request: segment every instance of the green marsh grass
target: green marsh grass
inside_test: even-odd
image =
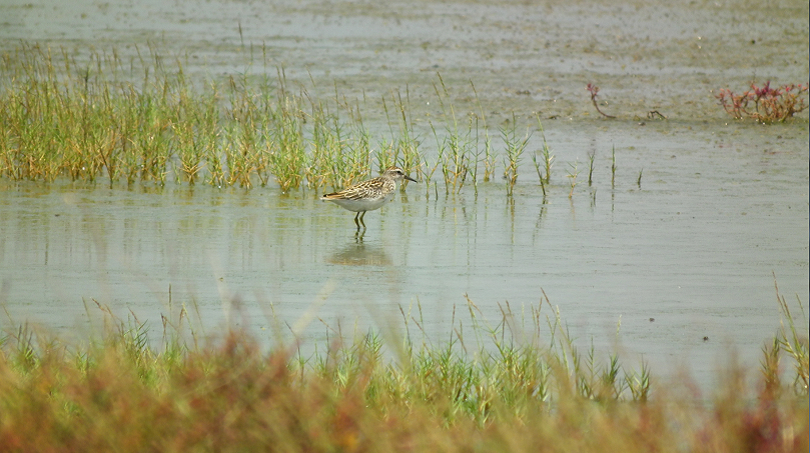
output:
[[[306,172],[307,183],[313,187],[329,186],[336,190],[351,183],[364,174],[355,174],[364,171],[366,165],[359,169],[352,170],[353,166],[349,156],[346,130],[340,125],[338,116],[330,112],[325,105],[319,103],[313,107],[312,158]]]
[[[456,114],[455,107],[446,101],[449,96],[448,90],[441,75],[437,74],[440,84],[434,84],[434,89],[442,110],[442,115],[446,122],[445,129],[441,135],[431,121],[431,128],[436,142],[437,152],[437,163],[440,167],[444,179],[446,193],[460,193],[469,175],[478,173],[472,168],[478,164],[475,158],[477,156],[475,134],[473,128],[476,123],[473,115],[466,115],[466,124],[461,122]]]
[[[465,130],[465,132],[458,131],[457,124],[442,137],[434,128],[434,135],[437,145],[437,163],[440,167],[444,180],[446,192],[459,193],[462,189],[470,172],[473,154],[472,149],[473,142]]]
[[[334,190],[339,190],[368,176],[373,163],[374,151],[372,145],[372,137],[364,125],[359,106],[341,97],[335,86],[334,103],[329,103],[313,98],[308,94],[304,95],[310,104],[310,112],[304,114],[305,123],[312,124],[311,132],[305,132],[309,137],[310,154],[306,158],[308,165],[304,170],[309,187],[329,187]]]
[[[176,150],[179,163],[177,170],[180,181],[184,180],[192,186],[197,182],[204,168],[207,157],[215,154],[217,147],[219,133],[217,129],[218,120],[217,95],[214,90],[212,96],[199,96],[189,90],[183,90],[178,93],[178,101],[172,125],[173,132],[176,139]]]
[[[475,123],[475,164],[473,168],[472,179],[477,192],[478,186],[478,162],[483,163],[483,173],[482,182],[489,182],[494,176],[496,161],[492,146],[492,139],[490,135],[485,113],[476,88],[473,82],[469,82],[475,98],[475,102],[478,112],[474,115]]]
[[[267,107],[269,118],[266,124],[269,126],[265,133],[268,158],[268,168],[283,192],[299,188],[304,178],[303,172],[307,161],[304,126],[306,118],[303,109],[304,100],[299,96],[291,94],[286,86],[286,79],[282,71],[280,71],[277,103]]]
[[[126,320],[116,318],[108,308],[95,304],[104,313],[104,333],[74,345],[29,324],[7,329],[0,342],[0,444],[6,450],[61,451],[256,451],[537,451],[538,445],[549,451],[806,451],[808,447],[807,356],[806,319],[794,321],[777,288],[777,297],[785,322],[766,349],[760,376],[730,365],[725,371],[718,387],[706,400],[685,384],[667,385],[653,378],[646,364],[630,368],[614,353],[604,358],[591,347],[582,352],[568,333],[557,310],[547,300],[515,311],[507,301],[499,305],[501,317],[493,326],[485,321],[478,306],[469,299],[454,315],[446,341],[428,340],[421,305],[401,306],[402,328],[363,332],[327,327],[327,341],[321,351],[305,357],[295,342],[263,346],[245,332],[227,331],[219,338],[200,343],[183,341],[189,328],[184,309],[175,323],[164,323],[164,339],[153,345],[147,326],[131,313]],[[787,359],[791,366],[778,366],[778,362]]]
[[[569,178],[569,183],[570,187],[569,196],[568,194],[569,199],[573,197],[574,190],[578,183],[577,179],[579,174],[581,170],[578,167],[578,160],[573,163],[569,164],[570,169],[566,176]]]
[[[781,351],[793,360],[792,364],[795,377],[791,384],[792,391],[798,394],[808,395],[808,370],[810,370],[810,357],[808,345],[808,332],[798,330],[795,319],[784,296],[779,291],[775,274],[774,275],[774,284],[777,302],[780,309],[781,317],[780,328],[775,336],[771,351],[766,351],[765,357],[770,360],[763,363],[763,373],[766,377],[766,382],[778,383],[779,375],[777,366],[781,356],[777,351]],[[807,326],[807,315],[803,310],[803,306],[797,295],[797,305],[801,311],[801,326]]]
[[[2,61],[3,78],[0,84],[0,96],[5,107],[0,119],[9,132],[3,135],[0,150],[3,174],[14,179],[51,180],[61,175],[92,182],[105,176],[111,184],[122,178],[130,182],[136,179],[164,183],[169,160],[172,155],[174,136],[171,132],[173,98],[183,82],[181,76],[165,74],[152,78],[147,71],[141,86],[123,81],[124,65],[115,54],[92,53],[86,63],[78,64],[63,51],[61,58],[53,56],[50,49],[24,45],[12,54],[4,55]]]
[[[335,84],[333,97],[319,98],[309,93],[323,92],[310,76],[311,85],[288,82],[283,68],[277,68],[275,77],[268,76],[268,57],[263,47],[263,73],[227,75],[217,80],[201,77],[193,80],[186,74],[184,57],[163,56],[152,45],[125,61],[115,50],[78,52],[82,60],[64,50],[24,44],[0,57],[0,126],[0,176],[16,180],[53,181],[58,178],[111,184],[209,184],[216,187],[236,186],[248,188],[276,183],[281,191],[339,189],[395,164],[425,183],[425,194],[438,194],[442,182],[446,194],[461,192],[466,186],[492,182],[502,164],[507,194],[511,194],[517,181],[521,158],[535,130],[542,134],[542,150],[531,154],[544,195],[547,191],[554,159],[539,118],[536,127],[527,127],[525,136],[515,115],[498,129],[503,143],[495,143],[475,85],[469,81],[469,95],[474,101],[472,111],[459,112],[451,101],[451,89],[439,73],[433,87],[440,109],[437,115],[413,120],[407,86],[403,92],[394,90],[382,97],[382,107],[388,126],[388,134],[379,135],[366,127],[360,101],[345,98]],[[423,142],[424,135],[432,136],[435,147]],[[612,179],[615,185],[615,164]]]
[[[546,188],[551,179],[551,170],[555,156],[553,155],[546,139],[545,132],[541,121],[538,115],[538,129],[540,132],[542,139],[542,147],[540,151],[540,157],[542,161],[538,161],[538,152],[532,153],[532,158],[536,172],[537,172],[544,198],[547,193]]]
[[[112,184],[122,180],[129,184],[139,181],[165,184],[168,175],[174,175],[174,181],[194,184],[200,180],[217,187],[234,185],[248,188],[274,180],[283,191],[330,186],[337,189],[366,176],[372,169],[398,165],[420,177],[424,161],[409,113],[407,97],[393,96],[400,124],[390,140],[380,140],[380,151],[372,149],[377,140],[364,126],[359,105],[342,97],[336,88],[334,99],[321,100],[311,97],[304,86],[289,87],[283,68],[278,70],[276,79],[246,74],[228,76],[221,82],[210,80],[189,81],[178,58],[173,67],[153,48],[126,64],[118,58],[92,51],[84,63],[77,63],[64,51],[55,55],[49,49],[30,44],[3,55],[0,65],[0,99],[6,107],[0,113],[0,175],[16,180],[52,180],[61,177],[92,182],[103,179]]]
[[[507,195],[511,196],[513,192],[515,184],[517,183],[519,163],[527,146],[531,136],[528,130],[522,137],[517,134],[517,122],[514,113],[512,119],[508,124],[500,128],[501,137],[504,143],[505,150],[504,165],[504,177],[507,187]]]
[[[391,137],[389,141],[382,139],[380,144],[381,150],[379,159],[381,171],[396,164],[408,174],[419,179],[425,179],[425,161],[420,149],[420,140],[415,130],[413,119],[410,114],[409,92],[406,87],[405,98],[399,90],[392,93],[391,98],[395,110],[394,114],[397,121],[392,120],[385,97],[383,97],[383,107],[388,124]],[[403,191],[409,181],[405,180],[401,186]],[[397,123],[397,129],[393,128],[393,123]]]

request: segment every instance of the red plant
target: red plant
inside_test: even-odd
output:
[[[807,108],[806,100],[802,95],[808,92],[808,84],[794,84],[786,85],[780,88],[771,88],[768,80],[761,88],[752,83],[751,89],[739,95],[734,94],[730,89],[722,89],[715,96],[727,113],[737,119],[748,117],[762,123],[782,122]]]
[[[601,111],[597,103],[596,99],[598,95],[599,87],[588,82],[586,89],[590,92],[591,100],[594,106],[599,113],[604,116],[608,118],[616,118]]]

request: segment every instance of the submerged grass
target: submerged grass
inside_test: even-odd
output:
[[[808,451],[807,336],[793,321],[783,297],[777,296],[787,324],[775,334],[774,349],[766,349],[762,375],[753,394],[744,370],[729,366],[718,390],[708,401],[686,389],[656,384],[644,363],[638,371],[626,368],[615,355],[601,361],[592,348],[584,354],[577,349],[547,299],[524,314],[514,313],[508,303],[501,305],[502,320],[495,326],[486,325],[476,305],[468,299],[469,323],[455,322],[447,342],[434,344],[419,334],[424,324],[420,306],[401,309],[405,326],[402,334],[369,332],[347,336],[335,329],[323,353],[302,357],[295,342],[279,344],[266,350],[247,334],[232,331],[202,347],[180,340],[182,332],[166,330],[161,348],[150,346],[146,327],[133,316],[127,321],[114,318],[107,308],[107,334],[83,346],[70,345],[26,324],[5,335],[0,348],[0,443],[4,450],[53,451],[119,450],[123,451],[519,451],[597,451]],[[790,360],[797,376],[791,385],[783,385],[779,360]]]

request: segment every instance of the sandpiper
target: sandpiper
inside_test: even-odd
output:
[[[363,219],[366,212],[381,208],[384,204],[392,199],[396,190],[396,183],[404,179],[415,182],[416,180],[408,176],[399,167],[390,167],[381,176],[357,183],[341,191],[324,195],[321,200],[334,202],[345,209],[356,213],[354,220],[358,230],[366,228]]]

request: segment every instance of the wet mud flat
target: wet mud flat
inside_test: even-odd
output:
[[[329,97],[338,89],[342,95],[376,104],[392,90],[408,90],[416,116],[436,114],[435,95],[436,73],[441,73],[460,111],[474,111],[472,83],[493,125],[515,113],[520,117],[539,113],[543,118],[583,119],[597,115],[589,102],[586,83],[600,85],[604,111],[622,118],[644,117],[653,109],[672,119],[725,120],[725,114],[717,108],[712,92],[722,88],[743,91],[753,81],[771,80],[774,85],[808,82],[808,5],[800,1],[771,2],[735,1],[646,2],[622,1],[595,4],[591,2],[388,2],[294,1],[273,3],[232,1],[161,2],[148,0],[133,4],[126,2],[7,2],[0,10],[5,19],[0,35],[0,49],[9,50],[23,41],[64,48],[79,60],[90,49],[110,52],[114,47],[124,62],[153,45],[168,66],[182,60],[186,72],[214,77],[242,74],[275,74],[282,67],[290,80],[299,82],[316,96]],[[382,113],[372,107],[367,114]]]

